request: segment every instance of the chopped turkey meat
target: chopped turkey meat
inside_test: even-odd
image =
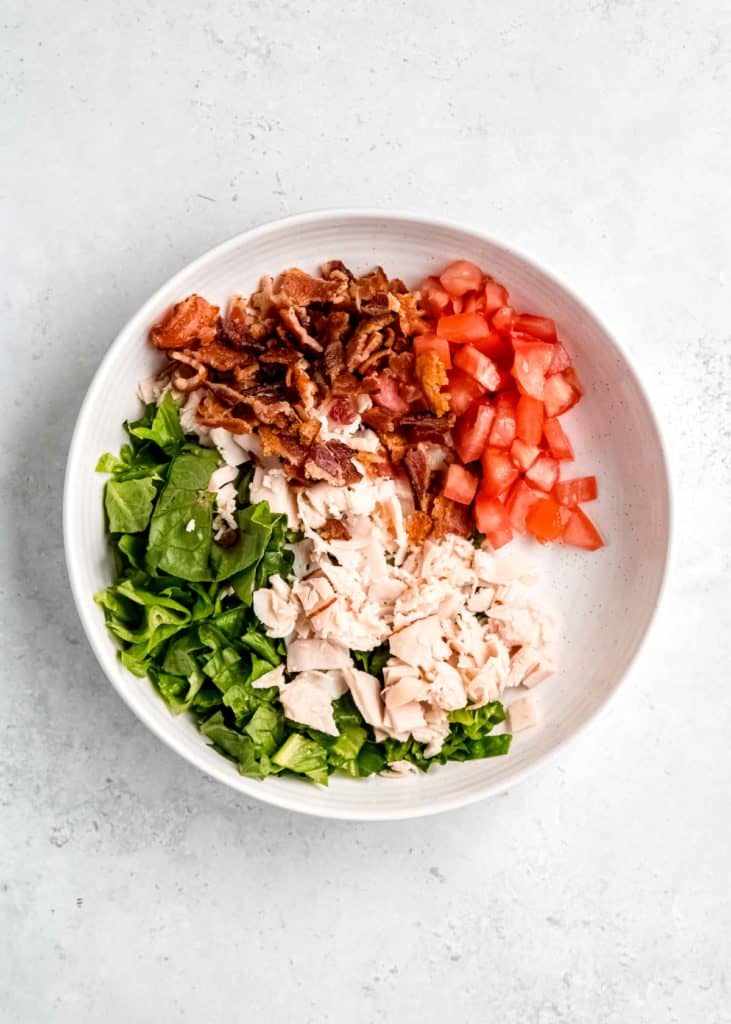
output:
[[[508,719],[511,731],[515,733],[535,726],[537,722],[537,717],[534,703],[530,697],[523,697],[512,702],[508,709]]]

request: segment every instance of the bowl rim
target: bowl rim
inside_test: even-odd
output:
[[[315,210],[276,218],[236,234],[203,253],[160,284],[135,313],[122,326],[97,367],[79,408],[66,461],[63,492],[63,539],[66,568],[76,609],[84,632],[105,677],[139,720],[171,749],[200,770],[240,794],[283,809],[322,818],[361,821],[405,820],[457,809],[506,792],[548,764],[606,711],[642,656],[666,598],[671,567],[675,559],[674,485],[668,446],[651,399],[629,353],[597,313],[554,271],[547,269],[522,250],[462,221],[409,210],[356,207]],[[274,230],[291,229],[317,222],[336,222],[346,219],[402,222],[457,231],[498,248],[528,264],[559,289],[563,290],[584,313],[588,314],[607,335],[621,355],[646,406],[658,442],[666,500],[667,525],[661,574],[645,629],[616,685],[573,732],[506,780],[482,784],[476,791],[438,797],[422,807],[364,808],[345,810],[341,808],[301,806],[296,792],[264,786],[256,780],[230,776],[222,768],[205,763],[136,703],[133,688],[120,686],[107,668],[111,650],[102,641],[98,622],[91,617],[96,607],[82,588],[75,556],[71,510],[73,471],[81,453],[81,438],[85,433],[95,395],[108,364],[113,363],[129,336],[147,325],[162,293],[189,275],[244,243],[250,244]]]

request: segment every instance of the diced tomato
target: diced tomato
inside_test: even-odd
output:
[[[487,535],[491,533],[503,530],[510,525],[508,513],[505,507],[497,498],[489,496],[481,487],[476,497],[474,510],[475,516],[475,523],[479,532]]]
[[[446,369],[450,369],[452,365],[449,343],[445,338],[440,338],[433,334],[426,333],[415,337],[413,343],[413,347],[415,355],[428,350],[435,350]]]
[[[476,380],[484,389],[495,391],[500,381],[500,375],[493,361],[486,355],[468,343],[456,351],[454,358],[454,365]]]
[[[519,471],[512,461],[508,452],[502,449],[487,446],[482,455],[482,460],[483,479],[481,491],[487,497],[496,497],[506,491],[518,477]]]
[[[486,535],[488,541],[494,550],[498,550],[499,549],[512,540],[513,534],[512,530],[509,526],[499,531],[492,531]]]
[[[487,337],[475,340],[470,343],[480,351],[491,358],[500,367],[510,368],[513,360],[513,349],[512,344],[509,338],[501,335],[494,331],[490,331]]]
[[[490,331],[489,326],[484,316],[474,313],[459,313],[440,317],[437,323],[437,335],[455,343],[462,344],[489,337]]]
[[[544,418],[543,427],[544,436],[551,452],[554,457],[559,460],[572,460],[574,456],[573,448],[558,419],[557,418]]]
[[[548,455],[540,455],[539,457],[525,473],[526,480],[537,488],[547,493],[552,491],[559,475],[559,464],[555,459]]]
[[[511,457],[516,465],[524,472],[534,463],[541,453],[541,449],[537,446],[527,444],[521,439],[516,437],[511,446],[510,451]]]
[[[452,296],[460,297],[471,291],[476,291],[481,285],[483,275],[481,269],[473,263],[466,260],[457,260],[447,266],[440,276],[439,280],[444,289]]]
[[[378,383],[378,388],[372,395],[372,399],[374,403],[388,410],[398,416],[404,415],[409,410],[409,406],[399,392],[398,383],[394,378],[383,376],[377,377]]]
[[[568,521],[565,527],[562,538],[565,544],[591,551],[601,548],[604,544],[600,534],[591,520],[582,509],[576,507],[571,510]]]
[[[568,366],[563,372],[564,379],[568,382],[577,393],[580,398],[584,393],[583,388],[573,367],[574,366]]]
[[[513,308],[507,305],[503,305],[495,311],[492,317],[492,325],[494,329],[502,333],[509,333],[511,329],[514,315]]]
[[[470,463],[479,458],[486,446],[495,411],[491,404],[476,402],[463,415],[459,417],[453,431],[453,438],[456,450],[463,463]]]
[[[443,287],[438,277],[429,277],[421,284],[419,289],[421,300],[423,304],[431,315],[438,318],[446,313],[450,304],[450,295]]]
[[[550,342],[555,342],[557,338],[556,330],[554,321],[550,318],[535,316],[527,314],[521,314],[514,318],[512,327],[514,331],[528,334],[543,341]]]
[[[473,403],[485,394],[484,388],[472,377],[457,369],[453,369],[448,373],[450,401],[450,409],[455,415],[460,416],[468,410]]]
[[[526,516],[529,510],[535,502],[541,499],[542,495],[531,488],[522,479],[518,479],[514,484],[507,499],[506,506],[512,528],[518,532],[522,533],[526,532]]]
[[[553,487],[553,496],[558,503],[567,506],[574,506],[580,503],[591,501],[596,499],[598,495],[598,487],[596,477],[594,475],[557,482]]]
[[[545,376],[552,358],[552,345],[540,342],[526,341],[521,340],[526,336],[514,336],[515,357],[512,372],[522,393],[529,395],[537,399],[543,399],[544,394]]]
[[[489,440],[489,445],[498,448],[510,448],[516,436],[516,397],[514,392],[503,392],[498,395],[495,401],[495,418],[491,430]]]
[[[500,382],[497,389],[498,392],[510,391],[511,393],[515,394],[515,382],[510,369],[500,369]]]
[[[557,341],[553,346],[553,357],[548,370],[548,375],[560,372],[571,367],[571,360],[561,341]]]
[[[546,416],[550,418],[559,416],[575,405],[581,397],[581,391],[575,387],[567,375],[574,375],[571,368],[562,372],[551,375],[545,381],[542,395],[544,403]]]
[[[525,520],[527,530],[542,543],[558,539],[563,533],[571,513],[565,508],[559,505],[550,498],[541,498],[528,509]]]
[[[485,303],[484,307],[486,315],[491,316],[495,313],[502,307],[508,307],[509,297],[507,290],[497,282],[490,278],[485,281],[483,290],[485,298]]]
[[[524,393],[520,398],[517,404],[516,417],[516,429],[517,437],[529,444],[534,446],[540,443],[543,432],[544,407],[542,402],[538,399]]]
[[[463,297],[462,306],[462,312],[484,312],[484,294],[479,291],[477,292],[470,292]]]
[[[461,504],[469,505],[474,498],[478,485],[478,477],[467,470],[461,465],[454,463],[448,469],[443,492],[444,497]]]

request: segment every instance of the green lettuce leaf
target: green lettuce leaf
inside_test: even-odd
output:
[[[155,484],[152,479],[146,477],[141,479],[121,480],[110,479],[105,486],[105,506],[110,532],[115,533],[135,534],[145,530],[150,520],[156,492]]]
[[[143,417],[143,420],[129,426],[129,432],[133,437],[153,442],[166,453],[171,455],[176,453],[184,442],[184,434],[180,423],[179,412],[171,394],[167,392],[157,407],[152,407],[154,411],[150,422],[148,417]]]
[[[320,784],[327,785],[328,780],[327,757],[327,751],[321,744],[307,738],[299,733],[292,733],[272,757],[273,763],[294,773],[303,775]]]

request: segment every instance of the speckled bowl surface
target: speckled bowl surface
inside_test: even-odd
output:
[[[69,455],[64,496],[64,536],[69,577],[82,624],[106,677],[139,717],[162,740],[208,774],[251,797],[304,813],[351,819],[392,819],[423,815],[461,806],[506,789],[553,755],[595,717],[625,677],[649,627],[661,591],[668,554],[670,531],[669,481],[662,443],[647,397],[625,353],[601,323],[569,289],[525,257],[477,232],[455,224],[419,215],[364,211],[332,211],[287,218],[235,237],[190,264],[155,293],[117,336],[94,378],[80,412]],[[156,369],[159,359],[146,340],[149,327],[170,304],[195,291],[222,305],[231,293],[253,291],[261,275],[296,265],[313,272],[326,259],[339,258],[360,273],[379,263],[411,285],[459,256],[472,260],[508,286],[515,307],[555,318],[585,388],[585,399],[564,418],[577,451],[570,475],[597,474],[601,498],[590,509],[608,544],[596,554],[520,542],[503,550],[531,558],[542,571],[541,593],[562,622],[558,673],[533,691],[541,720],[540,727],[518,734],[507,757],[434,768],[420,778],[355,780],[333,777],[327,789],[281,777],[258,782],[240,776],[233,765],[208,747],[190,719],[172,716],[147,680],[136,678],[122,668],[92,595],[111,581],[112,567],[105,540],[102,507],[103,478],[93,471],[100,452],[118,449],[123,440],[122,422],[137,412],[136,382]]]

